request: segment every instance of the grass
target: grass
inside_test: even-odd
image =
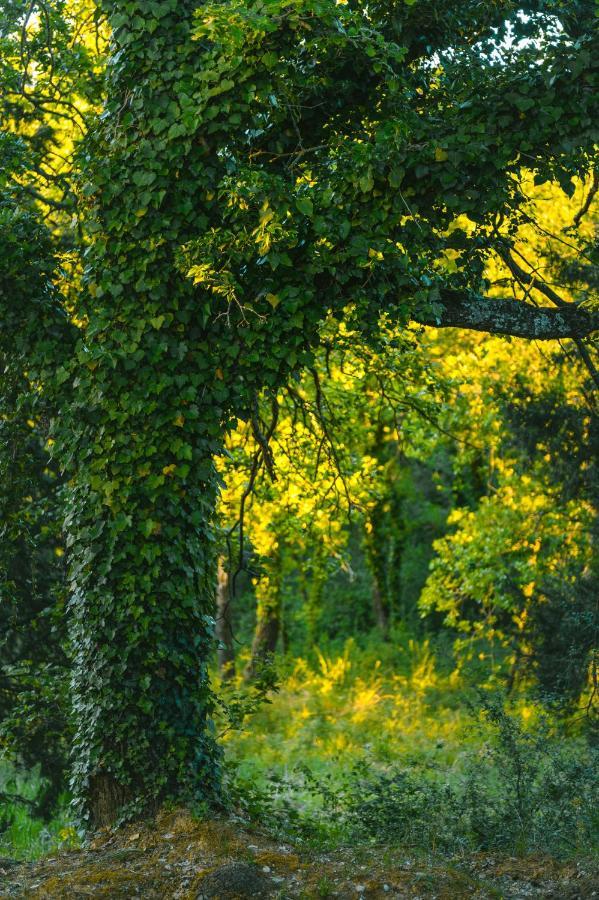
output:
[[[32,809],[28,804],[21,802],[0,800],[0,856],[22,860],[33,860],[61,848],[71,847],[77,843],[76,833],[69,818],[65,797],[61,809],[50,821],[46,822],[32,814]],[[0,794],[15,795],[34,801],[40,787],[40,778],[35,772],[23,773],[17,772],[8,762],[0,761]]]
[[[361,650],[349,639],[341,651],[329,653],[316,651],[313,660],[299,658],[282,665],[281,691],[252,718],[245,730],[224,736],[228,757],[238,765],[241,773],[258,777],[269,773],[288,774],[298,766],[309,766],[315,773],[328,774],[365,759],[380,764],[416,760],[441,766],[450,771],[459,769],[466,752],[477,740],[472,730],[472,716],[467,707],[467,692],[455,672],[441,673],[429,641],[407,640],[387,652],[394,659],[385,659],[370,649]]]

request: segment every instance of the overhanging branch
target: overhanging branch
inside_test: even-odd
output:
[[[544,307],[538,308],[519,301],[467,296],[445,291],[435,304],[436,314],[426,311],[414,313],[412,317],[418,323],[435,327],[456,327],[499,335],[506,335],[537,340],[575,339],[584,337],[599,329],[599,312],[577,307],[572,304],[558,309]]]

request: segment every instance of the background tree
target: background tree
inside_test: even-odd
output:
[[[0,341],[0,504],[2,524],[0,547],[0,617],[2,636],[0,650],[0,740],[6,753],[27,769],[40,765],[44,786],[36,802],[43,815],[49,816],[63,787],[68,753],[67,644],[64,608],[66,597],[64,543],[61,530],[63,478],[56,460],[51,460],[50,422],[69,396],[67,391],[58,401],[53,374],[74,346],[75,329],[69,325],[67,309],[77,289],[77,274],[82,246],[73,190],[73,152],[86,129],[87,118],[100,99],[102,80],[101,55],[105,40],[101,20],[92,4],[84,0],[69,4],[46,2],[39,4],[5,3],[0,12],[0,302],[2,306],[2,337]],[[54,289],[60,283],[62,297]]]
[[[547,698],[567,703],[578,702],[586,687],[592,651],[597,639],[597,612],[589,593],[593,582],[596,503],[592,488],[596,414],[595,369],[592,346],[559,347],[547,356],[532,359],[530,346],[511,347],[488,337],[469,346],[466,340],[458,353],[445,358],[444,365],[464,378],[462,389],[467,406],[457,406],[446,425],[466,437],[460,456],[467,462],[470,444],[483,445],[483,487],[478,496],[458,498],[452,520],[455,530],[436,546],[438,555],[422,598],[423,608],[444,611],[446,623],[471,635],[461,643],[474,659],[484,650],[473,634],[508,645],[512,680],[534,671]],[[488,277],[497,288],[515,276],[514,290],[535,299],[552,292],[563,302],[594,302],[592,252],[595,230],[593,181],[578,184],[569,198],[554,184],[535,185],[525,172],[521,184],[529,199],[522,220],[510,237],[512,250],[488,266]],[[483,407],[480,385],[487,383]]]
[[[40,763],[46,786],[37,800],[40,811],[45,815],[51,810],[63,785],[67,761],[67,724],[68,708],[65,689],[66,650],[64,562],[60,528],[59,494],[60,476],[49,458],[45,437],[49,407],[17,362],[4,352],[0,354],[3,385],[0,409],[0,479],[3,486],[0,499],[0,746],[22,766],[29,769]],[[31,233],[32,221],[17,231],[20,239]],[[2,211],[5,225],[14,226],[5,207]]]

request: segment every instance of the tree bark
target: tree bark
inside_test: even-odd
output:
[[[229,680],[235,676],[235,652],[233,640],[231,594],[229,587],[229,575],[221,556],[218,561],[217,574],[216,607],[216,627],[215,631],[218,642],[217,654],[219,671],[223,680]]]
[[[454,292],[444,291],[436,303],[435,311],[413,312],[413,320],[421,324],[436,327],[454,327],[480,331],[493,334],[520,337],[537,340],[551,340],[584,338],[599,329],[599,312],[578,307],[573,304],[558,309],[545,307],[540,308],[518,301],[481,297],[464,296]]]
[[[264,576],[258,584],[257,597],[256,623],[252,645],[250,660],[245,671],[245,677],[249,680],[255,677],[261,664],[268,660],[275,653],[280,632],[281,622],[281,584],[277,572],[273,576]]]
[[[383,596],[377,578],[373,575],[372,596],[372,603],[375,620],[382,634],[384,640],[388,640],[389,630],[389,614],[387,606],[383,601]]]
[[[95,827],[100,828],[112,825],[117,819],[120,811],[132,797],[126,788],[119,784],[113,776],[107,773],[101,773],[91,777],[89,788],[92,819]]]

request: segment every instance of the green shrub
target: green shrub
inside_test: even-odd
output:
[[[347,791],[344,818],[352,833],[363,840],[377,840],[418,848],[453,849],[460,836],[450,824],[457,817],[459,801],[456,792],[450,785],[431,780],[422,769],[394,767],[381,773],[368,772],[365,766],[361,764],[352,774],[354,780]]]
[[[232,803],[242,817],[265,825],[276,834],[315,845],[370,842],[408,847],[417,851],[458,853],[479,850],[520,854],[539,852],[560,856],[589,852],[599,845],[599,786],[596,776],[596,752],[572,739],[562,744],[545,719],[525,728],[516,715],[509,714],[502,699],[484,699],[476,725],[485,740],[471,743],[460,768],[441,767],[425,757],[381,768],[380,763],[365,757],[345,772],[316,773],[305,765],[279,775],[270,774],[256,782],[255,775],[230,768]]]
[[[592,749],[579,747],[570,741],[567,746],[553,732],[547,719],[541,719],[533,728],[525,729],[514,716],[508,714],[503,703],[497,700],[487,700],[483,706],[483,715],[491,728],[491,736],[483,751],[473,758],[467,770],[462,789],[462,802],[464,817],[474,844],[482,849],[498,849],[520,853],[536,850],[562,855],[577,850],[584,852],[599,843],[599,782],[597,778],[597,754]]]

